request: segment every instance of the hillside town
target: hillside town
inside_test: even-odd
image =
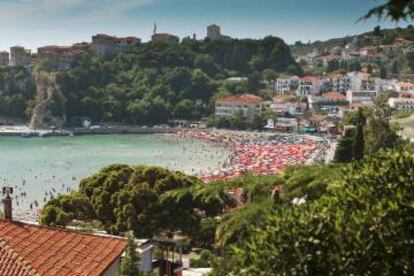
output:
[[[390,44],[385,45],[374,39],[373,46],[361,46],[357,36],[343,47],[336,46],[314,47],[310,53],[296,55],[297,62],[303,66],[305,74],[301,76],[281,74],[271,79],[262,79],[260,87],[246,94],[220,98],[215,103],[214,117],[218,121],[227,119],[242,111],[245,123],[252,124],[256,117],[260,118],[265,129],[278,131],[341,134],[341,121],[347,113],[364,106],[371,106],[379,94],[387,94],[389,106],[397,111],[411,113],[414,109],[414,75],[406,74],[399,74],[397,68],[388,73],[382,65],[397,55],[410,53],[414,46],[414,41],[397,36]],[[30,68],[36,63],[58,70],[70,69],[79,56],[87,52],[92,52],[102,59],[117,54],[130,52],[143,42],[137,37],[119,37],[102,34],[92,36],[91,42],[76,43],[71,46],[47,46],[39,47],[36,54],[21,46],[10,47],[10,53],[5,51],[0,52],[0,65]],[[180,38],[172,34],[159,32],[155,23],[151,42],[178,45]],[[212,24],[207,27],[206,39],[210,41],[231,41],[231,37],[222,34],[220,25]],[[235,76],[224,81],[233,85],[245,85],[249,80],[248,76]],[[170,125],[194,126],[207,124],[190,122],[178,118]],[[195,35],[186,39],[197,39]]]
[[[105,34],[97,34],[91,37],[91,42],[84,42],[76,43],[71,46],[63,46],[51,45],[39,47],[37,53],[33,53],[31,49],[27,49],[21,46],[14,46],[10,47],[10,51],[0,51],[0,65],[16,67],[32,67],[36,61],[41,62],[47,62],[49,66],[55,69],[67,69],[71,68],[75,60],[83,53],[91,51],[101,58],[104,58],[115,54],[129,52],[134,49],[137,45],[141,44],[141,39],[136,37],[118,37]],[[172,45],[176,45],[181,41],[178,36],[168,33],[161,33],[157,31],[157,25],[154,23],[154,29],[151,38],[151,42],[156,43],[164,43]],[[214,24],[207,26],[207,33],[206,38],[212,41],[223,40],[228,40],[232,38],[221,34],[221,26]],[[196,36],[193,34],[192,39],[197,40]]]

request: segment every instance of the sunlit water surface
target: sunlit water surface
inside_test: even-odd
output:
[[[221,147],[164,134],[160,135],[114,135],[37,138],[24,139],[17,137],[0,137],[0,186],[10,185],[15,188],[13,205],[18,211],[30,210],[30,203],[35,209],[34,201],[36,200],[40,206],[50,199],[50,194],[56,195],[78,187],[80,180],[97,172],[100,168],[114,163],[155,165],[165,167],[170,169],[182,171],[188,174],[196,174],[201,171],[220,167],[229,155],[229,151]],[[27,196],[21,195],[26,192]]]

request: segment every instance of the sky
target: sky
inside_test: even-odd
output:
[[[7,50],[10,46],[19,45],[32,49],[47,45],[70,45],[77,42],[90,41],[93,34],[100,33],[121,36],[136,36],[146,41],[151,37],[153,24],[157,23],[158,31],[172,33],[182,37],[197,34],[198,39],[206,36],[206,26],[215,23],[221,26],[223,34],[238,38],[260,38],[270,35],[278,36],[290,43],[300,40],[304,42],[328,39],[372,30],[377,24],[384,28],[397,26],[396,24],[386,20],[372,19],[368,21],[356,22],[371,7],[382,1],[364,0],[0,0],[0,50]],[[403,27],[410,23],[404,22],[397,25]]]

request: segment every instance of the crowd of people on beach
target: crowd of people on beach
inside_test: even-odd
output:
[[[270,133],[247,132],[191,130],[183,130],[175,134],[181,137],[185,137],[216,144],[225,148],[231,149],[231,153],[227,160],[222,167],[211,170],[207,170],[200,172],[199,177],[206,182],[230,179],[248,173],[259,175],[267,175],[274,174],[284,169],[289,166],[304,164],[310,161],[315,161],[316,157],[320,158],[320,153],[324,150],[324,144],[317,141],[308,136],[294,135],[277,135]]]

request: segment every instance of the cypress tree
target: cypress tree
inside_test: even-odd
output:
[[[121,275],[124,276],[137,276],[141,275],[139,271],[139,267],[138,264],[139,260],[139,256],[137,253],[137,247],[133,235],[130,231],[127,235],[127,243],[125,252],[125,256],[122,261],[121,268]]]
[[[355,160],[359,160],[363,159],[364,155],[364,134],[363,125],[361,124],[359,124],[356,129],[352,145],[352,151],[353,159]]]
[[[347,132],[342,138],[339,142],[335,152],[334,161],[337,162],[343,163],[350,162],[353,160],[353,144],[355,133],[355,131],[356,130],[352,129],[347,131]]]

